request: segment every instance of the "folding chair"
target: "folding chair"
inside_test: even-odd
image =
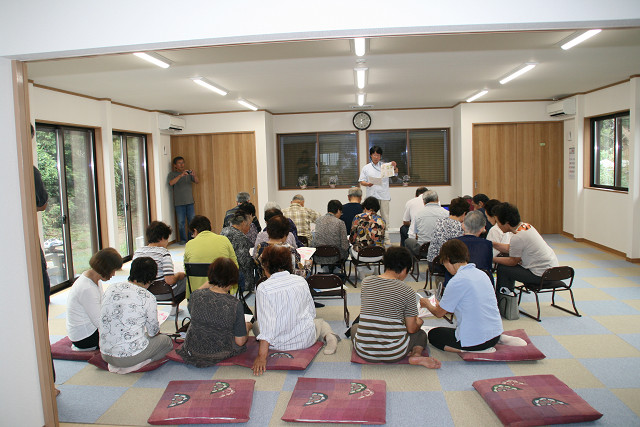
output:
[[[190,277],[208,277],[208,271],[210,264],[208,263],[185,263],[185,272],[187,280],[187,285],[189,290],[189,294],[193,293],[192,292],[192,287],[190,281]]]
[[[421,245],[418,255],[413,255],[413,263],[411,275],[417,282],[419,279],[420,272],[419,269],[419,265],[420,261],[423,261],[427,259],[428,249],[431,242],[426,242]]]
[[[334,274],[314,274],[307,278],[311,293],[315,298],[336,297],[343,299],[344,307],[344,317],[345,325],[349,328],[349,312],[347,306],[347,293],[344,287],[344,283],[340,278],[340,277]]]
[[[309,245],[308,238],[306,236],[302,236],[298,235],[298,240],[306,247],[310,246]]]
[[[178,301],[175,296],[172,287],[165,282],[163,278],[152,283],[147,290],[152,293],[155,297],[162,295],[171,295],[171,299],[167,300],[158,300],[156,301],[158,305],[167,305],[176,306],[175,324],[176,332],[178,331],[178,319],[179,303],[182,301]]]
[[[540,293],[552,293],[552,306],[581,318],[576,306],[573,293],[571,289],[574,277],[574,271],[572,267],[566,266],[560,266],[547,269],[541,277],[540,282],[534,283],[524,283],[521,285],[515,286],[515,290],[519,291],[518,302],[519,306],[523,292],[528,293],[534,293],[536,299],[537,309],[537,317],[532,316],[521,309],[519,311],[524,315],[540,322],[540,305],[538,295]],[[565,308],[555,304],[555,292],[569,291],[574,311],[571,311]],[[568,286],[564,280],[570,279]]]
[[[347,280],[351,283],[354,288],[357,288],[358,277],[357,272],[358,267],[362,265],[367,267],[376,266],[378,267],[378,274],[381,274],[382,258],[385,252],[385,248],[382,246],[377,246],[373,245],[362,248],[358,253],[354,260],[352,255],[349,269],[349,273],[347,275]],[[351,281],[350,277],[351,271],[351,266],[353,266],[355,271],[355,282]],[[377,261],[363,261],[362,258],[377,258]]]
[[[318,258],[336,258],[337,260],[335,263],[327,264],[331,266],[336,266],[340,268],[342,273],[346,275],[345,260],[342,260],[339,248],[335,246],[331,245],[322,245],[317,247],[316,246],[316,250],[312,257],[313,264],[312,267],[312,272],[317,274],[317,267],[319,263],[317,261]]]
[[[429,284],[429,289],[433,289],[433,277],[435,276],[444,278],[444,272],[442,272],[442,268],[444,268],[440,260],[439,256],[435,257],[432,263],[433,264],[428,266],[427,275],[425,282],[425,285],[423,289],[426,289]]]

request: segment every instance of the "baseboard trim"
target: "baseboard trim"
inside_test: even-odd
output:
[[[629,262],[639,264],[640,262],[640,258],[631,258],[627,257],[625,253],[611,248],[584,238],[576,238],[573,234],[563,231],[562,230],[561,235],[562,235],[573,240],[574,241],[587,244],[595,247],[606,252],[613,254],[622,258]]]

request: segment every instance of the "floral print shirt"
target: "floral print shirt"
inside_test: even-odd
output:
[[[462,236],[463,232],[460,221],[448,217],[446,218],[442,218],[437,221],[435,225],[433,237],[430,244],[427,256],[428,262],[432,262],[439,254],[442,246],[447,240]]]

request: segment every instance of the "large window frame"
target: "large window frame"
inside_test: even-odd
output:
[[[335,131],[333,132],[313,132],[276,134],[278,163],[278,185],[280,190],[293,190],[301,188],[311,189],[348,188],[358,184],[359,169],[358,131]],[[296,153],[289,152],[283,147],[288,144],[300,144],[300,153],[305,153],[306,162],[300,155],[293,157]],[[347,148],[335,149],[335,144],[346,144]],[[307,176],[307,180],[298,180],[299,176]],[[337,181],[329,180],[333,176],[338,177]],[[292,168],[296,168],[296,172],[292,172]],[[342,170],[340,165],[342,161]]]
[[[371,147],[375,145],[381,146],[383,150],[383,161],[396,161],[398,168],[398,176],[390,181],[390,186],[412,185],[447,186],[451,184],[451,171],[450,128],[420,128],[417,129],[374,130],[367,131],[367,156]],[[440,156],[441,175],[434,179],[429,163],[429,159],[420,157],[425,155]],[[388,144],[401,143],[404,137],[404,149],[401,144],[399,149],[391,150],[384,148],[387,143],[383,139],[385,134],[389,136]],[[429,140],[435,144],[431,146],[419,146],[420,141]],[[405,175],[409,175],[409,180],[402,180]],[[438,140],[441,134],[443,139]],[[440,170],[435,172],[440,175]],[[439,150],[438,144],[442,144]]]
[[[629,152],[630,112],[625,111],[617,113],[590,118],[590,176],[589,185],[594,188],[628,192],[629,186],[629,165],[630,161]],[[606,138],[608,147],[603,148]]]

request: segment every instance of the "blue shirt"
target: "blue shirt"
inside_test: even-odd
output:
[[[468,347],[481,344],[499,335],[503,332],[501,317],[498,308],[494,289],[487,275],[471,263],[461,267],[450,281],[445,289],[440,305],[445,311],[456,314],[457,326],[455,333],[457,340],[461,342],[462,347]]]

